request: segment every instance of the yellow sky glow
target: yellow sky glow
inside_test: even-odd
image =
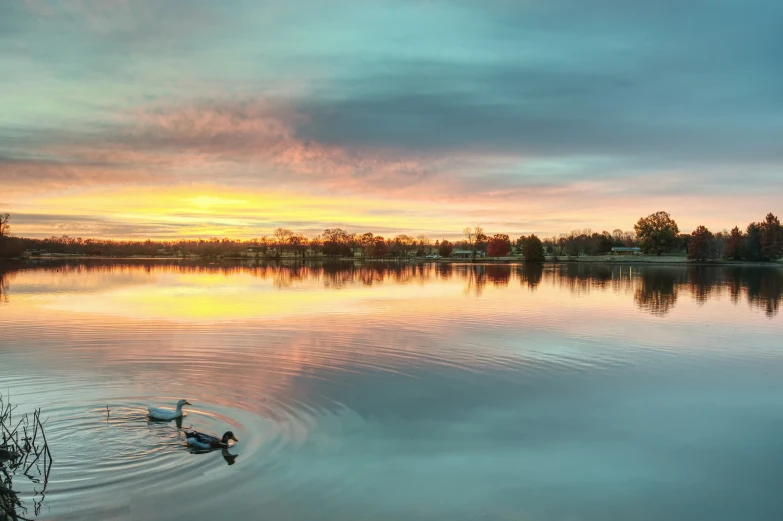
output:
[[[104,222],[152,227],[156,224],[173,227],[171,231],[157,234],[155,238],[202,237],[227,237],[249,238],[269,234],[277,227],[308,228],[319,231],[331,226],[360,226],[367,229],[374,229],[382,234],[385,228],[414,231],[424,229],[452,235],[458,233],[467,218],[455,216],[454,208],[448,209],[448,204],[429,204],[410,213],[411,203],[403,201],[370,199],[362,197],[305,194],[282,191],[240,191],[214,186],[165,187],[155,190],[139,187],[116,190],[97,189],[69,191],[62,193],[29,197],[18,202],[15,206],[26,213],[42,214],[67,218],[76,216],[99,219]],[[49,223],[18,226],[15,231],[21,235],[58,235]],[[83,231],[84,237],[107,238],[139,238],[137,234],[101,234],[99,228],[89,229]],[[426,223],[422,222],[421,210],[428,215]],[[470,210],[471,205],[464,205],[461,210]]]

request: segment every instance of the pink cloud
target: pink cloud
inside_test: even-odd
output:
[[[4,195],[17,196],[27,196],[37,193],[71,188],[80,186],[151,182],[155,179],[147,172],[121,164],[110,165],[98,164],[73,164],[65,162],[38,160],[9,160],[0,162],[0,178],[3,182],[4,188]]]
[[[75,143],[50,147],[48,152],[66,157],[78,164],[132,165],[139,170],[154,170],[172,181],[183,174],[212,176],[219,172],[224,177],[255,178],[259,183],[278,182],[317,184],[329,189],[362,192],[406,193],[413,186],[448,172],[448,159],[418,155],[409,156],[398,151],[341,147],[300,139],[296,133],[296,125],[307,117],[288,108],[265,101],[245,102],[221,103],[212,102],[162,107],[146,107],[126,114],[116,130]]]
[[[545,176],[511,175],[507,172],[526,168],[519,158],[506,158],[466,153],[447,156],[378,147],[338,146],[300,138],[296,128],[308,122],[308,116],[286,104],[260,99],[207,101],[170,105],[152,105],[125,112],[102,134],[61,133],[40,147],[42,157],[58,157],[60,162],[18,161],[0,163],[0,176],[12,186],[24,191],[91,185],[143,184],[169,186],[184,183],[215,183],[261,189],[267,187],[373,198],[395,198],[411,202],[410,209],[424,210],[428,202],[454,203],[453,218],[466,220],[466,224],[484,224],[499,232],[555,234],[577,228],[592,227],[594,231],[617,228],[630,229],[640,216],[662,209],[671,212],[686,232],[701,223],[715,229],[746,224],[748,212],[765,203],[774,211],[774,202],[768,197],[730,205],[731,196],[716,196],[707,200],[682,193],[676,196],[651,190],[665,182],[674,182],[663,171],[620,182],[610,179],[578,181]],[[703,215],[713,215],[715,204],[732,209],[722,214],[723,222],[701,222]]]

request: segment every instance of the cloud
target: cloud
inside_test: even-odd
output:
[[[278,182],[314,183],[340,190],[394,190],[411,185],[439,172],[445,163],[442,158],[400,154],[395,151],[377,148],[339,147],[297,137],[296,124],[307,117],[288,109],[282,101],[277,104],[266,100],[217,100],[167,106],[145,107],[124,116],[122,122],[100,128],[100,132],[76,133],[58,129],[30,136],[30,141],[38,141],[38,154],[55,157],[56,161],[19,160],[7,159],[0,166],[10,182],[64,181],[117,183],[132,179],[139,182],[194,179],[211,180],[217,176],[224,180],[255,181],[259,184]]]
[[[511,2],[430,1],[301,3],[193,2],[112,2],[33,0],[0,4],[0,86],[5,94],[0,101],[0,176],[9,198],[65,190],[136,187],[166,191],[185,185],[212,183],[236,190],[274,190],[409,204],[419,209],[445,204],[464,205],[462,215],[498,222],[552,223],[543,208],[563,208],[582,212],[584,222],[603,218],[606,206],[626,215],[643,207],[700,208],[716,219],[723,216],[709,203],[734,197],[743,211],[763,203],[776,207],[768,194],[783,189],[783,151],[778,142],[783,129],[783,70],[778,65],[783,39],[777,25],[783,9],[776,1],[619,2],[566,0]],[[521,207],[531,219],[511,215]]]

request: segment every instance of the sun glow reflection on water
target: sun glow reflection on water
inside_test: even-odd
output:
[[[774,492],[783,482],[764,462],[783,447],[771,437],[783,404],[780,306],[783,287],[780,271],[596,266],[343,266],[209,265],[148,261],[68,261],[0,269],[3,278],[0,388],[9,389],[22,408],[40,406],[51,416],[49,427],[57,460],[41,516],[59,519],[240,518],[262,511],[279,519],[350,519],[361,513],[372,519],[642,519],[774,519],[781,511]],[[219,434],[230,428],[241,441],[228,454],[191,455],[176,424],[152,424],[145,419],[146,404],[169,405],[183,396],[194,404],[183,424]],[[196,491],[217,481],[231,484],[208,497]],[[25,498],[32,501],[34,488],[17,479]]]

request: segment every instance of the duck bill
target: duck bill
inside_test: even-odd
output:
[[[233,435],[231,439],[234,441],[237,442],[240,441],[235,437]]]
[[[186,405],[193,405],[189,402],[187,401],[183,404]]]

